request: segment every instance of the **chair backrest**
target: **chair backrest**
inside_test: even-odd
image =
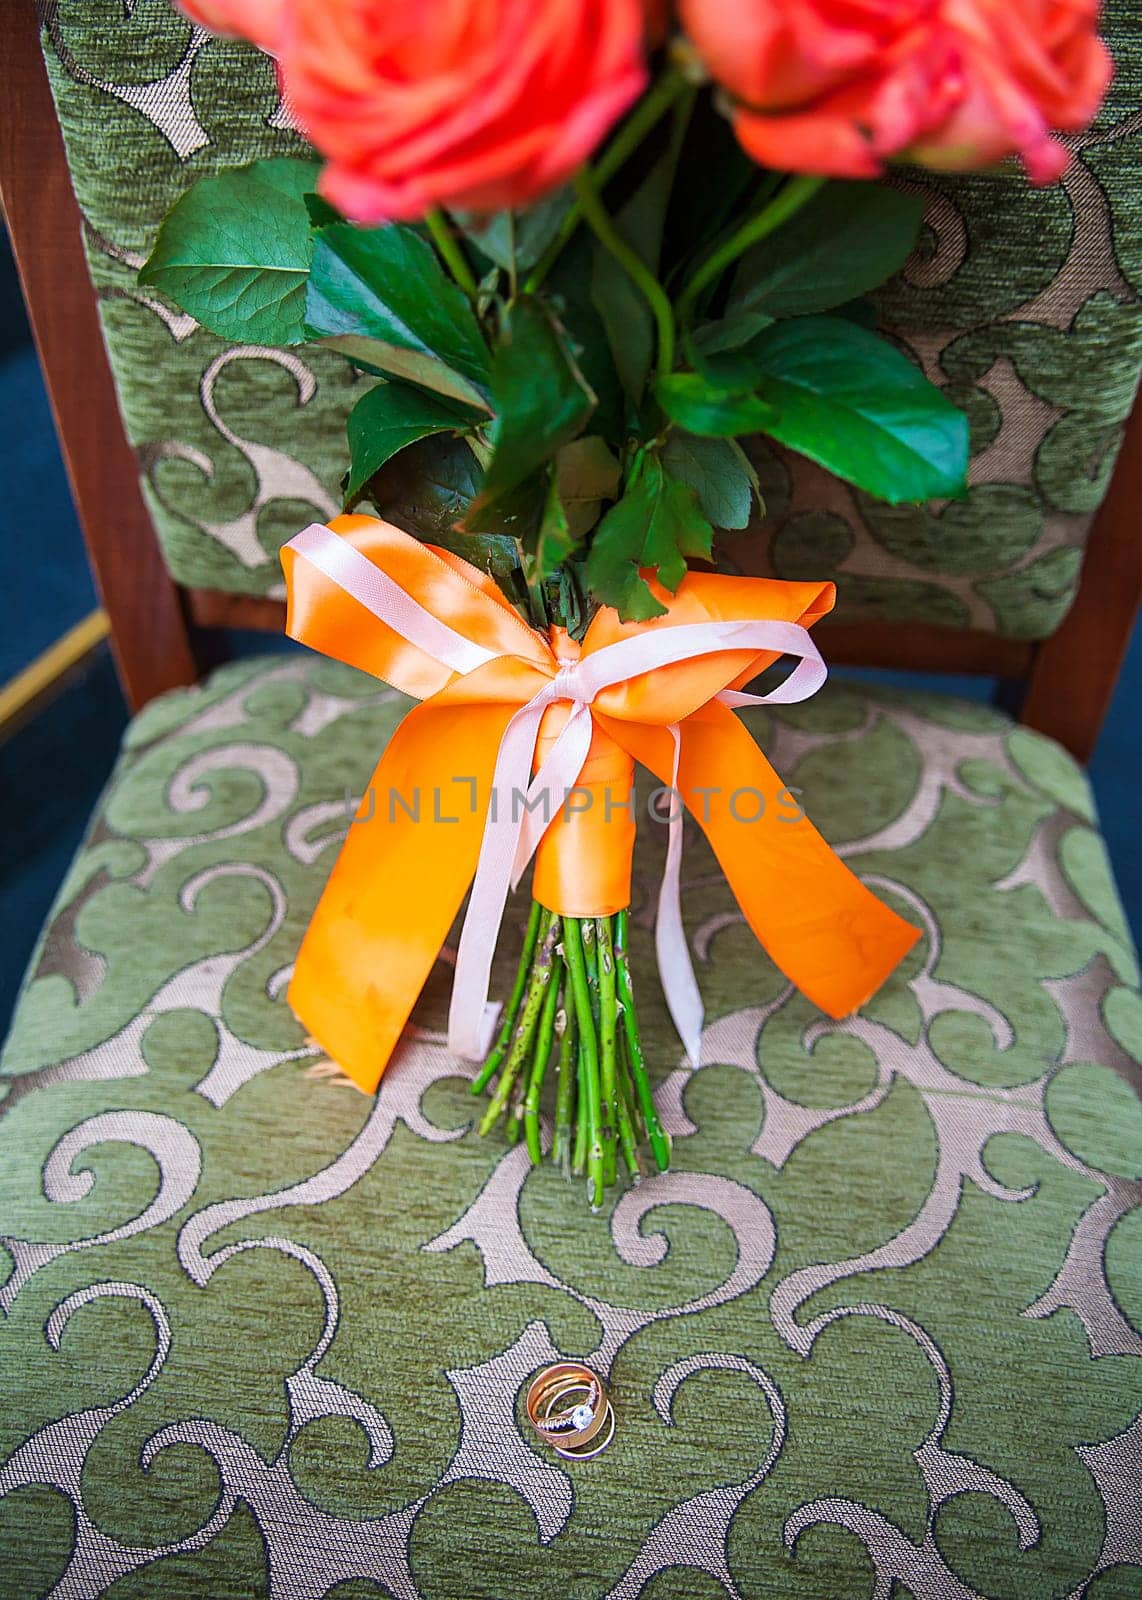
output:
[[[223,623],[281,626],[279,544],[303,521],[332,514],[344,458],[343,426],[359,381],[336,356],[228,346],[136,285],[135,272],[170,201],[205,171],[304,148],[281,109],[269,61],[248,47],[207,37],[162,0],[45,0],[38,25],[32,0],[6,0],[0,19],[1,67],[8,97],[0,182],[61,433],[129,695],[135,703],[192,675],[205,656],[201,628]],[[841,600],[826,643],[832,660],[986,673],[1026,684],[1023,717],[1085,756],[1093,744],[1142,588],[1142,546],[1131,526],[1142,485],[1142,422],[1106,496],[1142,362],[1140,174],[1142,19],[1131,0],[1111,0],[1104,22],[1118,61],[1118,80],[1096,129],[1074,141],[1079,156],[1063,186],[1039,192],[1010,177],[926,178],[928,234],[906,273],[881,296],[882,321],[969,412],[973,423],[973,494],[964,506],[884,509],[800,460],[760,451],[770,513],[764,528],[728,542],[727,556],[747,570],[837,578]]]

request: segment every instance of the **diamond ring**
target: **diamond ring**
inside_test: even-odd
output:
[[[566,1459],[583,1459],[601,1452],[612,1439],[615,1427],[613,1410],[601,1379],[589,1368],[577,1362],[562,1362],[544,1370],[533,1381],[528,1391],[526,1403],[528,1418],[538,1435]]]

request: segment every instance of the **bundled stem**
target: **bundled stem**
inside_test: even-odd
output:
[[[560,992],[560,976],[563,964],[560,956],[554,955],[541,1010],[530,1076],[524,1102],[524,1118],[527,1147],[533,1164],[539,1165],[542,1155],[539,1128],[539,1108],[541,1091],[551,1051]]]
[[[551,980],[555,942],[559,938],[560,920],[544,909],[540,918],[541,947],[533,965],[522,1010],[508,1055],[491,1102],[480,1124],[480,1134],[489,1132],[508,1105],[512,1092],[529,1052],[539,1021],[543,1000]]]
[[[481,1094],[497,1078],[478,1130],[485,1136],[502,1120],[509,1143],[524,1139],[532,1164],[539,1166],[543,1156],[542,1101],[552,1055],[558,1057],[551,1156],[567,1176],[586,1176],[590,1209],[601,1208],[607,1188],[617,1183],[620,1161],[631,1183],[640,1181],[639,1143],[647,1140],[656,1169],[667,1170],[671,1145],[659,1122],[645,1065],[626,951],[627,913],[597,918],[562,918],[533,903],[512,992],[497,1042],[471,1087]]]
[[[552,1157],[561,1167],[565,1177],[570,1177],[573,1142],[573,1129],[576,1095],[576,1079],[578,1058],[577,1039],[577,1023],[573,1013],[567,1013],[566,1002],[557,1017],[556,1030],[559,1036],[559,1051],[555,1125],[552,1149]]]
[[[617,1024],[617,1011],[614,958],[609,917],[596,920],[600,1029],[600,1091],[605,1183],[614,1183],[616,1176],[617,1072],[616,1044]]]
[[[579,1031],[583,1097],[579,1120],[585,1124],[586,1160],[589,1204],[593,1210],[602,1206],[605,1181],[601,1118],[598,1048],[580,925],[577,919],[569,919],[564,942],[564,955],[568,971]]]
[[[528,983],[532,959],[538,939],[543,907],[533,901],[525,935],[523,951],[499,1036],[492,1050],[471,1087],[472,1094],[480,1094],[498,1070],[511,1041],[523,996]]]
[[[616,917],[616,940],[615,947],[618,994],[622,1010],[629,1064],[648,1138],[659,1171],[665,1171],[669,1167],[671,1148],[669,1136],[661,1128],[645,1068],[627,952],[628,912],[622,911]]]

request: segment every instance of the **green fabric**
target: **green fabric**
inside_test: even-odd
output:
[[[284,593],[276,550],[302,525],[337,513],[339,480],[348,463],[344,419],[371,379],[362,379],[337,355],[229,345],[135,281],[166,210],[199,177],[259,158],[309,153],[281,110],[271,60],[245,45],[208,36],[163,0],[52,0],[47,9],[46,58],[86,232],[86,242],[127,431],[138,452],[144,492],[172,572],[179,582],[240,592]]]
[[[664,834],[641,813],[634,945],[643,1022],[662,1115],[675,1134],[675,1166],[591,1219],[580,1188],[470,1128],[474,1102],[442,1039],[450,971],[441,961],[375,1103],[323,1076],[282,996],[297,941],[402,700],[351,671],[295,655],[223,669],[206,686],[157,700],[137,720],[92,831],[63,888],[19,1009],[0,1081],[0,1220],[11,1268],[0,1265],[0,1592],[7,1596],[517,1596],[966,1600],[1137,1594],[1141,1561],[1142,1111],[1131,1090],[1142,1051],[1137,968],[1081,773],[1057,746],[979,706],[833,685],[811,703],[751,722],[811,815],[863,876],[924,930],[923,943],[858,1018],[832,1025],[787,986],[751,939],[696,829],[685,846],[685,911],[708,1015],[702,1069],[683,1071],[653,970],[651,911]],[[520,1406],[530,1375],[561,1353],[607,1373],[619,1419],[615,1444],[595,1462],[564,1466],[532,1440]],[[497,982],[508,978],[515,937],[503,938]]]
[[[1138,109],[1142,102],[1142,13],[1132,0],[1109,0],[1104,24],[1117,56],[1118,78],[1094,131],[1077,139],[1078,159],[1065,184],[1037,192],[1013,175],[954,178],[909,173],[898,180],[928,198],[928,235],[907,271],[882,297],[883,323],[972,416],[974,490],[968,502],[930,510],[878,506],[802,460],[758,446],[770,513],[765,527],[727,541],[726,562],[787,577],[837,577],[842,617],[910,619],[1040,639],[1056,629],[1074,596],[1087,528],[1107,483],[1142,361],[1142,193],[1138,181]],[[180,582],[262,593],[281,584],[275,551],[300,524],[333,513],[345,461],[344,416],[362,387],[339,357],[228,347],[138,288],[134,276],[167,206],[195,179],[220,167],[302,148],[279,109],[269,61],[243,45],[205,38],[162,0],[48,0],[47,54],[129,432],[139,451],[146,492],[171,569]]]

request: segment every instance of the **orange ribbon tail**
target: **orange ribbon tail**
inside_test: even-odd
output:
[[[715,702],[681,724],[681,751],[677,786],[684,802],[703,829],[752,932],[787,978],[829,1015],[840,1019],[865,1003],[918,940],[921,934],[862,884],[803,813],[742,722],[728,708]],[[669,786],[673,775],[674,745],[666,729],[602,719],[614,738]]]
[[[363,808],[366,818],[351,827],[300,949],[288,993],[290,1006],[322,1048],[366,1093],[374,1092],[458,913],[476,868],[499,740],[515,706],[492,703],[456,707],[432,702],[413,707],[397,728],[375,772]]]

